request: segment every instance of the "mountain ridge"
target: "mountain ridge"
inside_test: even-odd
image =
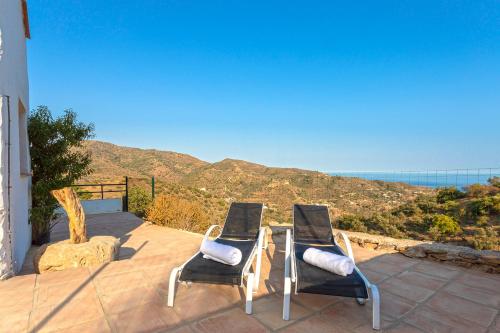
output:
[[[92,140],[85,143],[84,148],[91,153],[93,173],[82,181],[103,182],[114,181],[126,175],[131,179],[132,186],[147,186],[151,176],[155,176],[158,193],[173,194],[200,203],[216,218],[221,217],[229,202],[234,200],[264,202],[269,209],[265,215],[276,222],[290,221],[292,203],[318,203],[328,205],[333,217],[349,214],[369,214],[386,211],[412,199],[431,190],[402,183],[391,183],[379,181],[372,181],[358,178],[331,176],[325,173],[296,168],[271,167],[238,159],[226,158],[218,162],[210,163],[187,154],[153,149],[144,149],[120,146],[106,142]]]

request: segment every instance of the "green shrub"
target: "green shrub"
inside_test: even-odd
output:
[[[456,201],[446,201],[442,206],[443,210],[448,214],[457,215],[459,215],[460,212],[459,211],[460,206],[458,202]]]
[[[500,188],[490,185],[473,184],[469,186],[468,186],[466,190],[467,192],[467,196],[473,198],[478,198],[486,196],[491,196],[496,194],[500,192]]]
[[[500,239],[498,234],[491,226],[486,228],[481,228],[475,231],[474,236],[469,242],[472,247],[479,250],[498,250],[500,246]]]
[[[147,220],[155,224],[189,231],[201,233],[205,232],[210,225],[211,224],[208,217],[202,207],[196,202],[186,200],[173,195],[159,195],[154,201],[152,205],[147,209],[146,216]]]
[[[129,191],[129,201],[128,205],[129,211],[140,217],[144,217],[148,208],[151,204],[151,196],[144,188],[138,187],[132,187]]]
[[[341,229],[346,230],[361,232],[367,232],[367,228],[360,217],[352,215],[347,215],[340,217],[337,221],[337,227]]]
[[[455,187],[444,187],[446,188],[439,189],[437,194],[436,197],[437,202],[442,204],[448,201],[456,200],[464,197],[465,195],[464,193],[460,191]]]
[[[410,202],[400,206],[394,210],[393,209],[393,214],[396,215],[403,214],[408,217],[414,216],[422,213],[419,207],[415,203],[411,202]]]
[[[489,217],[484,215],[478,217],[475,224],[478,226],[484,226],[488,225],[489,219]]]
[[[416,204],[421,211],[426,214],[435,213],[439,210],[439,207],[436,200],[436,197],[424,196],[419,196],[415,201]]]
[[[402,238],[406,235],[401,231],[404,230],[404,220],[390,214],[377,214],[369,219],[365,220],[365,225],[371,230],[377,231],[381,234],[392,237],[397,238]]]
[[[495,187],[500,188],[500,177],[495,176],[489,179],[488,180],[488,181],[491,185]]]
[[[431,225],[429,231],[429,233],[436,239],[440,239],[444,236],[454,236],[458,234],[461,230],[460,225],[452,218],[446,215],[441,214],[437,214],[432,217]]]
[[[477,218],[478,216],[487,215],[494,209],[495,203],[492,197],[481,197],[483,198],[478,198],[473,200],[469,203],[467,207],[468,215],[472,218]]]

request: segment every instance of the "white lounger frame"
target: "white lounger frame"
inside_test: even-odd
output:
[[[291,229],[286,229],[286,236],[285,266],[284,279],[284,290],[283,313],[283,320],[290,320],[290,310],[291,286],[293,282],[295,285],[295,294],[297,294],[297,277],[294,245],[294,242],[292,238]],[[370,290],[372,303],[373,329],[378,330],[380,329],[380,297],[378,289],[376,285],[369,282],[369,281],[355,264],[355,268],[356,271],[364,281],[366,287]],[[355,263],[352,248],[349,239],[345,233],[340,232],[347,249],[347,254],[352,260]],[[356,298],[357,302],[362,305],[368,300]],[[334,236],[334,242],[338,247],[338,245]],[[340,246],[339,247],[344,255],[346,255]]]
[[[243,287],[245,277],[247,282],[246,287],[246,305],[245,307],[247,315],[252,313],[252,307],[253,293],[257,292],[259,285],[262,256],[262,248],[267,249],[268,245],[267,233],[265,227],[259,228],[258,240],[254,247],[243,268],[240,287]],[[168,291],[168,306],[173,308],[174,304],[176,282],[181,282],[179,279],[180,275],[185,265],[192,259],[198,255],[201,252],[199,251],[183,264],[180,266],[173,268],[170,275]],[[210,226],[205,235],[204,239],[208,239],[211,232],[216,228],[221,228],[218,224]],[[255,272],[250,272],[253,261],[256,257],[256,265]],[[219,234],[215,239],[219,239],[221,234]]]

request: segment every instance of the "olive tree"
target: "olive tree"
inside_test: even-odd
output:
[[[77,114],[69,109],[64,111],[63,115],[54,118],[47,106],[39,106],[31,112],[28,119],[28,133],[30,145],[31,165],[33,173],[32,178],[32,207],[30,211],[30,222],[32,226],[32,235],[34,244],[48,236],[54,216],[54,211],[57,206],[57,202],[50,191],[71,185],[77,180],[91,173],[90,165],[91,161],[90,153],[82,149],[84,140],[93,137],[94,129],[93,124],[86,124],[77,120]]]

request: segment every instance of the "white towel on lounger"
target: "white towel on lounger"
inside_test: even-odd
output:
[[[207,239],[203,239],[200,250],[204,254],[203,258],[213,260],[221,263],[233,266],[237,265],[241,262],[242,258],[242,254],[240,250],[232,246],[221,244]]]
[[[314,248],[308,248],[304,253],[303,258],[306,263],[316,266],[320,268],[328,271],[342,276],[346,276],[352,273],[354,269],[354,264],[352,260],[348,257],[335,254],[330,252],[324,251]]]

